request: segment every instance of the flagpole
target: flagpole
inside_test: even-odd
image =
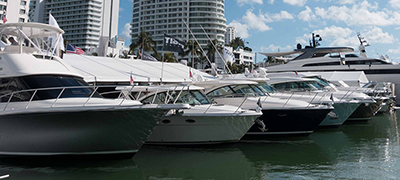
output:
[[[164,34],[163,40],[162,55],[162,67],[161,74],[160,83],[162,84],[163,75],[164,63],[164,53],[165,39],[165,32]]]
[[[227,65],[226,61],[225,60],[219,52],[215,45],[212,41],[211,39],[203,27],[200,25],[200,26],[205,34],[206,34],[207,38],[208,38],[212,45],[216,50],[216,51],[224,63],[224,67],[225,67],[227,68],[229,73],[232,74],[232,73]]]

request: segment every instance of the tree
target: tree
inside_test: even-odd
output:
[[[215,62],[215,54],[217,51],[221,53],[223,51],[223,47],[222,44],[218,43],[218,41],[219,40],[215,39],[213,40],[207,44],[206,48],[205,48],[207,51],[207,55],[208,59],[212,62]]]
[[[192,60],[190,64],[191,64],[193,68],[194,68],[196,64],[195,62],[195,58],[200,59],[204,56],[200,47],[196,41],[190,40],[186,43],[186,48],[188,49],[184,52],[184,56],[191,54]]]
[[[243,39],[239,38],[241,37],[237,37],[231,41],[229,45],[229,46],[233,47],[233,50],[238,50],[239,48],[243,48],[245,47]]]
[[[157,44],[156,41],[153,40],[151,34],[145,32],[145,31],[142,27],[140,33],[135,35],[134,38],[135,40],[130,46],[129,54],[134,54],[136,50],[136,54],[141,55],[139,54],[143,51],[151,52],[149,51],[157,52],[156,49]]]
[[[177,62],[177,60],[174,54],[169,52],[165,52],[164,55],[164,62]]]

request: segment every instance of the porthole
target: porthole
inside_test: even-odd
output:
[[[165,124],[168,124],[172,122],[169,120],[162,120],[161,122]]]
[[[195,123],[195,120],[191,119],[188,119],[184,121],[187,123]]]

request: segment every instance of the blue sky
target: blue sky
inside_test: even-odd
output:
[[[287,51],[295,49],[297,43],[301,43],[303,47],[308,44],[310,38],[312,33],[318,34],[322,37],[321,46],[347,46],[352,47],[358,50],[359,42],[357,38],[358,31],[370,44],[366,49],[368,57],[379,57],[379,55],[388,55],[392,61],[400,62],[400,0],[378,0],[374,1],[370,0],[225,0],[225,16],[228,25],[236,28],[236,35],[249,42],[248,46],[252,48],[254,52],[268,52]],[[119,27],[119,36],[129,38],[129,24],[132,14],[132,0],[120,0]],[[257,55],[256,60],[261,61],[265,56],[261,55]],[[130,45],[129,40],[126,45]]]

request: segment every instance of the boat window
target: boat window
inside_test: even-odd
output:
[[[142,103],[147,104],[152,104],[150,103],[159,104],[171,104],[175,102],[177,104],[190,104],[195,105],[206,104],[210,104],[211,101],[201,92],[197,90],[193,90],[189,91],[185,90],[181,92],[180,91],[176,91],[168,92],[168,96],[166,92],[157,93],[157,95],[155,99],[154,100],[154,95],[152,95],[142,100]],[[180,96],[177,98],[178,94]]]
[[[233,95],[235,93],[229,86],[225,86],[220,88],[219,88],[212,91],[207,94],[207,96],[213,97],[224,96],[229,95]]]
[[[320,86],[319,86],[317,82],[313,81],[304,81],[302,82],[294,82],[280,83],[272,85],[273,87],[279,91],[284,92],[309,91],[318,90],[322,90],[324,89]]]
[[[274,87],[267,83],[260,83],[256,86],[258,87],[265,93],[273,93],[278,91],[274,88]]]
[[[3,102],[8,102],[9,100],[12,102],[24,101],[28,101],[31,97],[31,93],[29,92],[16,92],[19,91],[24,90],[25,88],[22,82],[17,78],[1,78],[0,81],[0,89],[1,87],[0,94],[0,101]],[[11,93],[13,93],[12,97],[11,101],[10,99]]]
[[[87,87],[67,88],[66,87],[60,98],[79,97],[89,97],[93,93],[93,89],[86,86],[89,86],[83,79],[69,76],[49,76],[45,75],[41,76],[28,76],[16,78],[1,78],[1,102],[8,101],[11,94],[10,93],[14,92],[11,102],[22,101],[26,101],[30,100],[33,94],[35,89],[48,88],[55,88],[50,90],[38,90],[33,99],[33,100],[37,100],[52,99],[57,98],[62,91],[62,87],[81,86],[85,86]],[[101,97],[99,94],[95,93],[92,97]]]
[[[21,77],[21,79],[26,85],[28,89],[33,89],[46,88],[57,87],[80,86],[89,86],[83,79],[67,76],[29,76],[25,77]],[[79,97],[89,97],[93,92],[93,88],[83,87],[78,87],[76,88],[66,88],[60,97],[60,98]],[[57,98],[59,94],[62,90],[61,88],[57,89],[49,90],[44,90],[38,91],[35,98],[42,99],[50,99]],[[102,97],[96,93],[95,93],[94,97]]]
[[[155,100],[154,98],[154,94],[148,97],[143,100],[142,101],[143,104],[153,104],[151,103],[158,104],[165,104],[166,102],[166,93],[164,92],[160,92],[162,93],[157,93]],[[172,98],[174,97],[170,97],[168,98]]]
[[[240,95],[255,96],[264,95],[261,91],[257,92],[253,89],[249,86],[251,85],[234,85],[236,86],[232,86],[232,88],[236,95]]]
[[[333,62],[319,63],[311,63],[302,65],[302,67],[313,66],[327,66],[336,65],[340,65],[340,63],[338,60],[337,62]],[[347,61],[346,62],[347,64]]]

